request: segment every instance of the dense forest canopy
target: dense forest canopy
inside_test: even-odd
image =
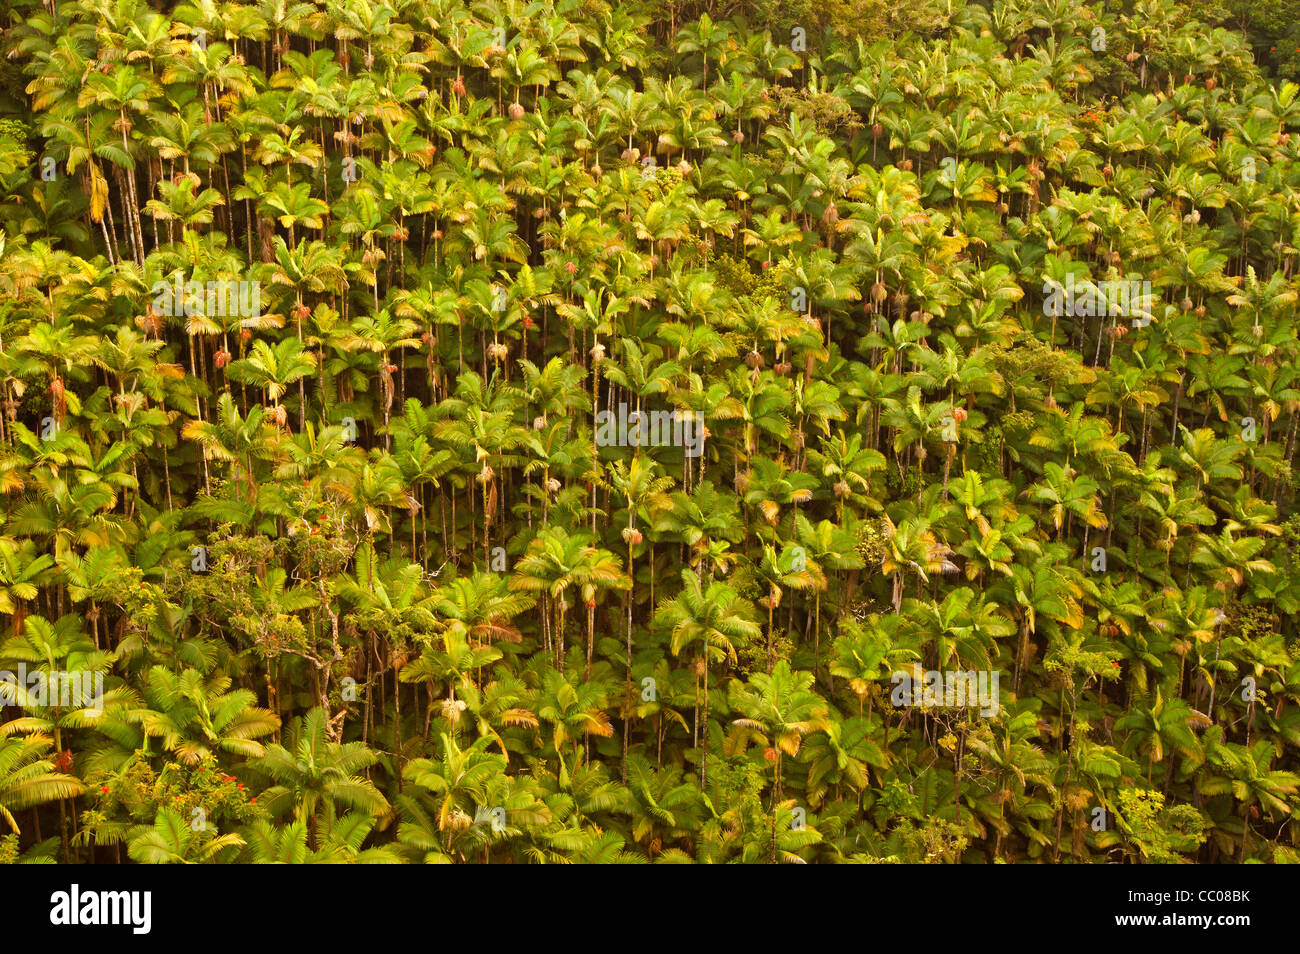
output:
[[[1296,862],[1300,728],[1297,268],[1300,192],[1297,4],[997,0],[677,2],[580,0],[12,1],[0,71],[0,859],[39,862]]]

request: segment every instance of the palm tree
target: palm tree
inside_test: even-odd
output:
[[[313,863],[348,864],[399,864],[397,853],[388,846],[361,848],[375,826],[374,819],[361,812],[352,812],[339,817],[328,831],[320,848],[315,850],[310,849],[308,825],[297,820],[279,828],[264,818],[256,820],[247,834],[246,851],[254,864],[309,864]]]
[[[924,520],[905,520],[897,526],[885,516],[886,542],[881,571],[893,578],[893,605],[896,613],[901,610],[906,574],[909,570],[917,575],[918,583],[929,582],[931,573],[954,573],[958,568],[949,558],[951,551],[946,545],[938,541]]]
[[[827,724],[827,707],[824,701],[812,690],[813,676],[809,673],[795,673],[785,660],[780,660],[771,674],[754,673],[745,686],[738,686],[733,693],[733,705],[744,717],[733,720],[734,724],[753,730],[761,744],[770,744],[773,750],[774,782],[772,801],[773,840],[775,838],[777,807],[782,798],[782,761],[785,756],[797,756],[805,736],[824,729]],[[773,862],[775,858],[775,844],[773,850]]]
[[[271,417],[278,424],[283,424],[285,415],[280,407],[280,400],[293,382],[300,381],[310,375],[316,366],[316,359],[299,341],[286,339],[273,347],[260,340],[255,341],[248,357],[232,363],[226,369],[227,376],[236,381],[246,383],[262,389],[272,404]],[[305,405],[301,412],[305,425]]]
[[[609,588],[627,589],[632,583],[622,572],[618,556],[591,545],[585,533],[570,535],[561,527],[543,529],[529,545],[528,550],[518,563],[509,585],[512,590],[542,594],[543,610],[543,629],[547,649],[556,651],[556,665],[563,671],[565,652],[565,618],[569,606],[566,595],[570,588],[578,590],[588,612],[587,671],[590,672],[594,642],[594,617],[598,593]]]
[[[1200,791],[1207,795],[1231,794],[1233,800],[1243,806],[1242,837],[1240,847],[1241,860],[1245,860],[1251,829],[1250,819],[1257,809],[1267,811],[1273,816],[1291,814],[1292,804],[1288,799],[1300,789],[1300,775],[1288,771],[1271,769],[1270,765],[1276,754],[1272,744],[1265,740],[1258,741],[1253,747],[1231,745],[1222,746],[1215,740],[1210,740],[1209,745],[1214,750],[1216,767],[1226,774],[1210,776],[1201,784]]]
[[[453,738],[444,733],[440,736],[442,757],[437,759],[419,759],[407,765],[404,771],[407,778],[413,785],[431,796],[438,830],[444,839],[443,850],[449,854],[455,852],[459,834],[476,823],[483,812],[505,807],[490,804],[492,795],[505,771],[506,757],[488,752],[489,739],[481,738],[465,749],[460,748]]]
[[[48,803],[78,796],[86,789],[84,783],[73,775],[55,771],[53,759],[44,757],[53,744],[49,737],[39,734],[29,734],[19,737],[8,735],[0,738],[0,815],[13,833],[21,833],[14,813]]]
[[[1116,730],[1129,732],[1128,739],[1129,747],[1147,751],[1147,782],[1151,781],[1151,773],[1155,762],[1164,760],[1167,751],[1171,750],[1189,759],[1198,760],[1203,757],[1193,729],[1211,724],[1208,718],[1192,709],[1186,702],[1180,699],[1165,699],[1158,688],[1149,705],[1145,704],[1116,722]]]
[[[992,821],[998,833],[993,849],[993,857],[1000,857],[1001,842],[1010,829],[1006,819],[1008,804],[1014,816],[1022,814],[1030,786],[1035,786],[1045,794],[1055,796],[1056,789],[1052,782],[1052,762],[1033,742],[1038,732],[1037,720],[1033,711],[1025,710],[993,723],[982,724],[977,731],[966,738],[966,743],[987,772],[987,781],[983,783],[996,792],[994,799],[998,807],[998,815]]]
[[[178,674],[160,665],[151,669],[144,690],[146,707],[132,713],[132,719],[139,724],[147,738],[159,738],[164,750],[175,753],[184,763],[195,764],[220,752],[247,758],[262,758],[267,750],[256,739],[273,733],[279,726],[279,720],[271,711],[251,705],[257,700],[255,694],[246,688],[229,691],[230,676],[219,675],[206,679],[198,670],[186,669]]]
[[[232,463],[232,479],[236,484],[243,482],[247,487],[247,498],[250,502],[256,498],[258,485],[256,462],[274,460],[277,455],[277,447],[272,435],[271,425],[266,422],[266,409],[259,404],[251,408],[246,416],[241,415],[228,391],[218,398],[217,422],[194,421],[186,425],[181,434],[186,438],[198,442],[206,459]]]
[[[340,343],[345,348],[357,348],[381,355],[380,372],[385,432],[385,448],[389,447],[389,415],[395,396],[392,372],[400,367],[393,364],[390,354],[394,349],[415,347],[421,342],[411,334],[419,328],[413,320],[396,318],[385,308],[372,315],[360,315],[353,323],[350,331]],[[403,383],[405,366],[404,359],[400,365]]]
[[[581,677],[575,684],[574,675],[548,669],[538,690],[535,704],[537,719],[551,725],[550,743],[560,769],[559,778],[562,785],[568,785],[571,775],[569,767],[565,764],[564,753],[568,743],[579,738],[613,736],[613,728],[604,708],[607,702],[607,689],[602,683]]]
[[[655,620],[671,628],[671,651],[677,656],[690,647],[696,655],[696,713],[693,733],[695,745],[700,745],[700,727],[704,730],[700,756],[701,785],[706,783],[709,724],[709,670],[714,661],[737,663],[737,648],[757,639],[762,632],[753,619],[753,606],[738,596],[734,589],[722,581],[712,582],[705,587],[697,575],[682,570],[683,589],[677,597],[660,605]],[[703,718],[700,713],[702,699]]]
[[[610,469],[610,482],[623,496],[627,505],[628,524],[621,534],[628,548],[628,579],[634,584],[636,580],[635,561],[635,548],[645,540],[636,523],[639,514],[652,523],[656,516],[672,505],[667,492],[673,483],[671,477],[654,477],[656,469],[654,462],[638,453],[629,464],[622,461],[613,462]],[[630,586],[627,601],[626,651],[626,671],[623,737],[623,776],[626,781],[628,737],[631,721],[633,644],[632,640],[634,597],[630,591],[635,588]],[[653,607],[653,571],[649,600]],[[649,547],[651,554],[650,561],[653,567],[653,543]]]
[[[311,846],[317,847],[338,821],[340,806],[378,818],[389,810],[388,802],[371,781],[357,773],[379,760],[374,752],[360,742],[342,743],[328,741],[324,710],[314,707],[303,717],[295,719],[285,737],[286,745],[274,744],[267,747],[265,755],[250,764],[275,782],[265,793],[266,810],[273,816],[291,814],[294,820],[312,824]]]
[[[94,72],[90,74],[78,97],[77,104],[79,108],[92,104],[117,114],[116,125],[120,132],[122,148],[119,182],[124,179],[126,184],[127,208],[126,221],[136,263],[142,264],[146,254],[143,231],[140,218],[141,204],[137,194],[134,157],[129,134],[140,117],[151,112],[151,100],[157,95],[158,89],[151,76],[144,76],[135,65],[123,63],[110,72]]]

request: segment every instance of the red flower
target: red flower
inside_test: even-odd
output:
[[[255,797],[250,798],[250,803],[254,803],[257,801],[257,797],[253,796]]]
[[[101,793],[107,794],[110,790],[109,786],[103,785],[101,788]]]
[[[240,790],[244,789],[245,785],[243,783],[239,783],[236,787]]]
[[[577,267],[575,263],[571,261],[566,263],[565,268],[569,275],[573,275],[577,272]]]
[[[778,757],[774,748],[769,747],[764,750],[764,759],[770,762],[775,762]]]
[[[527,329],[531,329],[534,324],[531,316],[525,316],[523,320],[523,326]]]

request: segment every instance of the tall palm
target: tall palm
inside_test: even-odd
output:
[[[319,844],[322,832],[334,826],[340,807],[379,817],[389,810],[388,802],[372,782],[358,772],[378,761],[377,754],[360,742],[342,743],[329,741],[324,710],[315,707],[304,716],[295,720],[285,735],[285,744],[271,744],[264,755],[250,766],[269,777],[274,783],[263,796],[267,811],[274,816],[289,814],[296,820],[313,824],[312,845]]]
[[[681,575],[683,590],[673,599],[660,605],[655,619],[671,629],[671,651],[678,656],[689,649],[695,656],[696,687],[695,744],[700,746],[700,774],[702,786],[707,779],[709,688],[710,668],[714,661],[737,663],[737,647],[743,647],[761,635],[761,630],[753,618],[753,605],[740,597],[734,589],[723,581],[712,582],[705,586],[697,575],[684,570]],[[699,743],[701,726],[703,730],[703,744]]]

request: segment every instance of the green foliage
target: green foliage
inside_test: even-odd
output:
[[[1295,862],[1300,733],[1300,264],[1293,223],[1300,169],[1300,90],[1285,77],[1300,44],[1290,3],[929,2],[656,0],[187,6],[20,0],[5,9],[0,82],[0,672],[92,678],[62,696],[0,678],[0,863],[754,863]]]
[[[32,158],[25,144],[28,136],[28,129],[23,123],[9,119],[0,119],[0,185],[4,185],[7,190],[11,188],[16,173],[28,165]]]
[[[746,15],[751,22],[769,24],[775,34],[786,34],[791,27],[803,25],[811,33],[828,30],[838,37],[861,37],[869,41],[884,35],[893,35],[911,31],[919,33],[934,33],[947,22],[943,4],[926,2],[906,5],[893,4],[879,0],[758,0],[746,5]]]
[[[1190,805],[1165,806],[1165,797],[1157,791],[1129,789],[1119,792],[1119,823],[1135,854],[1144,863],[1166,864],[1182,862],[1186,854],[1195,850],[1207,837],[1205,833],[1207,826],[1204,817]]]

